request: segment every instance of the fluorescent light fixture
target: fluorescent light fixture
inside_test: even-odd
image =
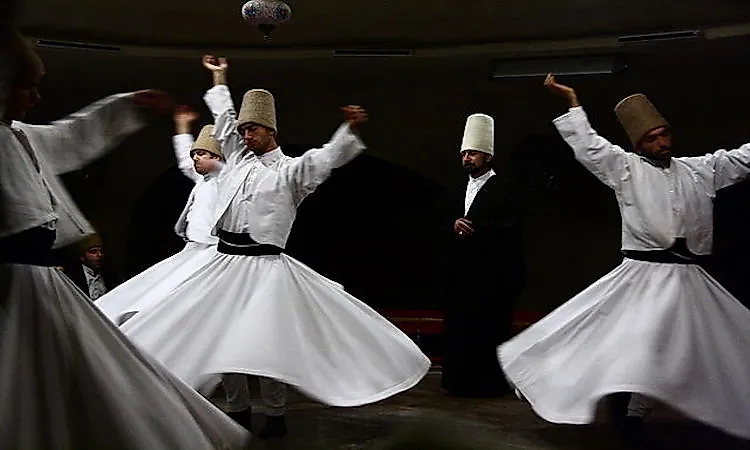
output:
[[[618,37],[617,40],[620,43],[625,44],[646,43],[662,41],[680,40],[697,39],[702,37],[702,32],[699,30],[684,30],[680,31],[651,33],[628,35]]]
[[[409,49],[340,49],[336,50],[333,50],[333,56],[336,57],[410,57],[414,55],[413,50]]]
[[[607,56],[583,56],[561,57],[533,58],[498,60],[493,62],[492,78],[518,78],[543,76],[549,73],[560,75],[586,75],[619,73],[627,68],[626,64],[617,55]]]
[[[118,53],[122,49],[118,46],[96,44],[77,42],[56,40],[38,39],[36,42],[37,47],[54,49],[73,50],[87,51],[111,53]]]

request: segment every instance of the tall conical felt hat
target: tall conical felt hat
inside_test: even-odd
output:
[[[661,115],[644,94],[634,94],[620,101],[615,107],[615,112],[620,122],[627,134],[633,149],[636,149],[641,139],[649,132],[657,128],[669,126],[667,121]]]
[[[8,33],[0,33],[0,116],[3,115],[6,107],[6,103],[9,95],[13,72],[15,67],[12,48],[12,41],[13,37]]]
[[[41,59],[35,51],[29,41],[16,31],[11,34],[11,49],[15,67],[14,76],[15,80],[32,80],[38,78],[45,73],[44,65]]]
[[[238,119],[238,127],[251,123],[257,124],[271,129],[277,131],[276,115],[274,97],[269,91],[262,89],[253,89],[246,92],[244,95]]]
[[[494,156],[494,121],[492,117],[484,114],[472,114],[467,118],[460,152],[472,150],[489,154]]]
[[[222,151],[221,146],[213,136],[214,130],[214,125],[206,125],[201,130],[196,140],[191,148],[191,152],[194,150],[204,150],[222,158]]]
[[[88,250],[93,247],[103,247],[103,242],[101,238],[98,234],[93,234],[85,237],[79,241],[75,243],[75,248],[78,254],[82,255]]]
[[[6,104],[10,91],[12,85],[19,82],[24,83],[31,81],[37,81],[45,72],[43,63],[30,44],[15,28],[11,30],[4,30],[0,35],[0,115],[4,115],[7,106]]]

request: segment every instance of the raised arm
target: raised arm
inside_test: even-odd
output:
[[[368,119],[366,110],[358,106],[349,106],[342,108],[346,121],[338,129],[329,142],[321,148],[309,150],[302,156],[293,160],[290,164],[283,167],[281,173],[293,187],[295,191],[297,202],[301,202],[304,198],[312,192],[330,176],[333,169],[340,167],[351,161],[363,151],[366,147],[359,137],[359,129]]]
[[[715,189],[718,190],[740,182],[746,179],[750,176],[750,143],[743,145],[739,148],[727,151],[723,149],[707,155],[700,158],[707,164],[711,166],[714,172],[714,181]]]
[[[33,136],[35,144],[34,149],[42,154],[55,173],[60,174],[79,169],[97,159],[116,146],[126,137],[144,126],[145,122],[139,109],[147,108],[162,112],[169,109],[171,100],[167,94],[162,92],[149,90],[130,93],[114,95],[98,101],[67,117],[47,125],[23,125],[24,132]]]
[[[178,167],[184,175],[196,183],[204,178],[196,172],[193,160],[190,154],[194,141],[192,133],[192,123],[199,117],[198,113],[186,106],[178,106],[175,110],[173,117],[175,125],[175,134],[173,137],[173,145]]]
[[[237,115],[227,83],[227,76],[228,64],[226,58],[217,58],[211,55],[205,55],[202,60],[204,67],[212,73],[213,87],[206,92],[203,99],[213,116],[215,125],[215,137],[221,145],[225,160],[229,161],[233,155],[244,149],[244,143],[237,130]]]
[[[550,73],[545,80],[544,84],[550,91],[567,99],[570,110],[565,114],[557,118],[553,122],[562,137],[574,151],[575,158],[601,181],[616,190],[627,166],[627,154],[622,148],[611,143],[600,135],[591,127],[586,114],[579,102],[575,90],[567,86],[559,84]]]

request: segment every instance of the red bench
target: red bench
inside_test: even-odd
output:
[[[444,330],[443,317],[442,311],[436,310],[381,310],[380,313],[393,323],[402,331],[414,339],[420,345],[423,336],[437,336],[443,334]],[[516,334],[542,318],[545,314],[532,311],[517,311],[514,313],[513,328],[513,333]],[[442,359],[441,355],[433,354],[428,354],[435,365],[439,365]]]

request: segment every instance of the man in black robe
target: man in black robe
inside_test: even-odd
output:
[[[121,280],[119,276],[107,266],[105,259],[104,246],[100,236],[95,234],[83,239],[74,246],[75,256],[64,263],[62,267],[65,274],[85,293],[94,301],[120,284]]]
[[[497,346],[510,338],[515,302],[526,283],[521,228],[513,191],[508,177],[497,175],[491,166],[494,154],[494,123],[491,117],[481,114],[474,114],[467,119],[461,150],[462,165],[470,177],[460,188],[449,192],[440,204],[439,234],[440,250],[438,277],[445,319],[443,370],[441,386],[448,394],[464,397],[496,397],[509,390],[496,355]]]

